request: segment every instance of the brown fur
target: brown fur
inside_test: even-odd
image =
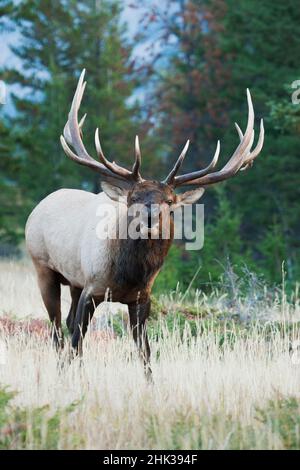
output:
[[[165,218],[160,216],[159,239],[142,239],[132,240],[132,238],[111,240],[111,263],[109,288],[111,292],[111,300],[127,304],[129,309],[130,324],[134,339],[138,346],[148,374],[150,373],[149,361],[150,351],[146,330],[146,321],[150,311],[150,295],[154,281],[162,266],[173,240],[174,232],[173,216]],[[60,284],[69,285],[72,300],[67,320],[67,325],[72,337],[72,345],[78,351],[82,351],[82,341],[96,306],[104,300],[104,296],[92,296],[84,286],[74,286],[61,274],[41,264],[38,260],[34,260],[38,276],[41,293],[51,321],[54,326],[54,338],[58,347],[63,345],[61,329]],[[166,209],[172,203],[176,202],[176,195],[168,185],[151,181],[145,181],[135,186],[128,194],[128,206],[136,203],[145,205],[150,210],[152,203]],[[167,239],[162,239],[163,223],[168,224],[171,236]]]

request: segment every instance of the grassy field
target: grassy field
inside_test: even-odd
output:
[[[297,289],[287,300],[284,289],[269,291],[249,275],[248,288],[239,293],[239,280],[230,281],[207,297],[203,293],[191,290],[182,294],[180,290],[155,300],[152,318],[149,323],[154,381],[151,385],[147,384],[132,341],[126,331],[126,312],[117,313],[108,303],[102,306],[86,338],[82,365],[78,360],[68,363],[68,345],[59,361],[48,339],[49,327],[46,314],[38,293],[33,272],[28,262],[1,262],[0,267],[0,347],[0,448],[103,449],[300,449],[300,364],[295,341],[300,339],[300,312]],[[63,310],[66,315],[69,300],[68,293],[63,291]]]

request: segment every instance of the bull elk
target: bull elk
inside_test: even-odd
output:
[[[107,289],[111,292],[112,300],[128,305],[131,330],[148,374],[152,373],[149,365],[150,351],[145,324],[150,312],[150,294],[154,281],[160,270],[173,240],[173,216],[165,218],[171,229],[169,238],[148,238],[100,239],[96,236],[96,227],[99,222],[96,210],[109,203],[116,208],[120,220],[129,218],[128,208],[135,203],[143,204],[150,213],[152,204],[160,207],[160,218],[165,211],[171,214],[175,207],[196,202],[202,196],[205,187],[225,180],[250,167],[262,149],[264,137],[263,121],[261,120],[259,139],[256,148],[251,151],[254,139],[254,112],[249,90],[247,90],[248,120],[245,133],[236,125],[240,141],[232,156],[221,170],[214,171],[219,156],[220,146],[219,141],[213,158],[206,168],[183,175],[177,176],[189,146],[188,141],[170,173],[162,182],[143,179],[140,172],[141,158],[138,136],[135,141],[135,159],[131,172],[106,158],[101,148],[98,129],[95,134],[95,144],[99,162],[91,157],[83,143],[82,128],[85,116],[78,123],[78,113],[86,84],[83,71],[80,77],[63,134],[60,139],[66,155],[75,162],[90,168],[101,176],[103,193],[95,194],[80,190],[62,189],[50,194],[35,207],[28,219],[26,227],[26,243],[37,273],[40,291],[54,329],[54,338],[57,346],[62,346],[60,293],[62,284],[70,286],[71,304],[66,323],[72,338],[72,346],[77,352],[81,351],[82,341],[96,306],[104,300]],[[196,189],[179,194],[175,194],[175,189],[186,185],[196,186]],[[148,221],[147,230],[151,236],[152,226]],[[108,224],[116,224],[113,220]],[[159,235],[162,229],[160,224]]]

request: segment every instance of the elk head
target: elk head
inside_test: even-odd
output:
[[[82,128],[86,115],[78,123],[78,112],[86,85],[84,81],[85,69],[81,74],[73,100],[68,120],[65,126],[63,135],[60,139],[63,148],[67,156],[79,164],[86,166],[99,173],[102,178],[102,189],[110,199],[125,204],[129,207],[135,204],[142,204],[146,209],[146,220],[141,228],[153,234],[158,228],[151,225],[152,207],[159,207],[159,222],[164,213],[170,213],[181,205],[194,203],[203,195],[206,186],[223,181],[252,166],[254,160],[259,154],[263,146],[264,136],[263,119],[260,124],[260,133],[256,147],[251,151],[254,139],[254,112],[250,93],[247,88],[248,114],[248,121],[244,135],[237,124],[235,124],[240,138],[240,142],[233,154],[222,169],[214,172],[220,152],[220,141],[217,142],[215,154],[207,167],[197,171],[177,176],[186,154],[189,146],[189,139],[186,143],[177,161],[167,177],[162,182],[143,179],[140,172],[141,164],[141,154],[138,136],[135,140],[135,160],[131,170],[122,167],[106,158],[101,147],[98,128],[95,133],[95,144],[98,157],[100,161],[97,161],[89,155],[82,141]],[[176,195],[175,189],[187,185],[196,186],[196,189],[181,193]],[[166,216],[163,220],[171,221]]]

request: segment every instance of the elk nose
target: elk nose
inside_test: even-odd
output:
[[[150,228],[151,228],[151,204],[149,203],[150,204],[145,204],[145,206],[144,211],[145,209],[144,216],[145,224],[147,224],[147,227]]]
[[[158,224],[158,220],[160,211],[159,206],[156,204],[148,204],[146,205],[147,213],[148,228],[152,228],[154,226]]]

